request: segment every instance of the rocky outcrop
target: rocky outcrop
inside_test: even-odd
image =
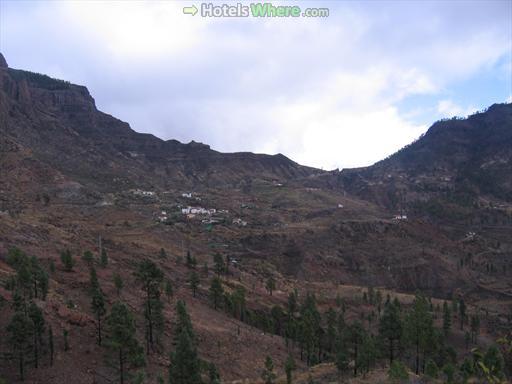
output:
[[[8,66],[7,62],[4,57],[2,53],[0,51],[0,68],[8,68]]]
[[[221,153],[213,150],[207,145],[195,142],[184,144],[174,140],[164,141],[152,135],[137,133],[126,123],[97,110],[93,98],[86,88],[40,74],[4,67],[0,72],[0,119],[4,122],[0,128],[18,143],[31,150],[34,158],[51,166],[71,179],[93,189],[105,191],[116,191],[134,187],[157,189],[177,186],[190,188],[213,187],[239,187],[254,179],[287,181],[308,176],[320,171],[302,166],[281,155],[272,156],[249,153]]]

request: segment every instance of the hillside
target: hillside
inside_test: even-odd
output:
[[[389,157],[368,168],[342,171],[338,176],[337,182],[352,193],[373,200],[377,200],[383,204],[396,209],[402,204],[417,200],[426,200],[434,196],[449,197],[465,202],[470,202],[485,199],[505,204],[512,202],[512,167],[512,104],[495,104],[483,112],[477,113],[465,119],[456,118],[436,122],[421,138]]]
[[[46,322],[40,367],[35,368],[33,358],[26,357],[26,383],[118,383],[118,373],[108,358],[108,347],[96,345],[97,321],[91,307],[91,268],[95,271],[108,314],[119,300],[135,315],[136,338],[145,349],[145,368],[130,367],[130,373],[145,371],[146,383],[157,383],[159,373],[167,378],[171,352],[176,350],[178,321],[177,302],[183,301],[191,318],[205,383],[210,363],[216,365],[224,382],[259,382],[267,354],[272,357],[280,382],[284,382],[284,367],[288,354],[296,360],[296,382],[307,383],[310,373],[317,383],[337,382],[333,340],[344,339],[350,352],[347,380],[357,361],[355,384],[387,381],[387,350],[367,364],[370,374],[353,355],[353,334],[381,343],[380,321],[396,297],[404,324],[421,293],[428,304],[435,336],[424,349],[423,362],[433,358],[440,367],[450,362],[459,368],[474,346],[484,351],[511,330],[512,277],[512,158],[512,104],[496,105],[467,119],[436,122],[422,138],[389,158],[367,168],[328,172],[302,166],[281,155],[215,152],[205,144],[168,141],[132,130],[128,124],[99,111],[86,88],[42,75],[10,68],[0,54],[0,306],[0,351],[4,351],[0,374],[8,383],[19,381],[19,364],[6,330],[16,310],[21,267],[13,261],[14,247],[33,257],[31,267],[48,274],[47,298],[27,296],[42,312]],[[162,273],[155,299],[163,304],[160,341],[149,348],[145,291],[136,274],[144,260],[150,262]],[[404,337],[396,351],[399,357],[414,372],[414,349]],[[444,302],[452,308],[450,333],[442,336]],[[218,307],[212,303],[212,282],[219,277],[223,291]],[[472,319],[479,319],[478,333],[469,346],[465,339]],[[54,362],[50,365],[48,331],[51,325],[54,337]],[[69,269],[60,257],[68,249],[75,262]],[[166,296],[165,281],[171,282],[174,294]],[[464,317],[457,310],[463,301],[468,309]],[[121,290],[114,283],[119,277],[125,284]],[[108,263],[100,261],[103,250],[108,256]],[[70,348],[64,348],[64,331]],[[82,256],[91,250],[92,260]],[[306,325],[317,327],[308,334]],[[198,279],[193,290],[192,275]]]
[[[198,188],[221,186],[232,187],[251,179],[284,180],[306,176],[318,171],[311,168],[300,166],[282,155],[271,156],[248,153],[236,153],[224,154],[212,150],[206,145],[194,142],[183,144],[175,140],[164,141],[152,135],[137,133],[126,123],[96,109],[95,102],[85,87],[72,84],[43,75],[4,67],[0,71],[1,104],[0,109],[1,132],[5,142],[30,150],[32,160],[45,164],[85,187],[112,192],[130,187],[157,188],[169,188],[177,185]]]

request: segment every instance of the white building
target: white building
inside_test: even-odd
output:
[[[240,218],[235,218],[237,219],[233,219],[233,224],[238,225],[244,227],[247,225],[247,222],[243,220]]]
[[[216,213],[216,209],[212,208],[213,209],[208,209],[201,207],[193,207],[189,206],[181,209],[182,214],[189,215],[187,214],[200,215],[211,215]]]
[[[155,192],[151,191],[146,191],[138,189],[134,190],[133,193],[137,195],[146,196],[150,197],[155,196]]]

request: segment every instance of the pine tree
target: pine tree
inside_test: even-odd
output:
[[[338,292],[336,295],[335,302],[337,307],[340,308],[341,308],[341,307],[343,303],[343,299],[339,294]]]
[[[349,356],[345,340],[345,336],[343,332],[338,332],[335,345],[335,363],[338,373],[340,377],[347,373],[349,369]]]
[[[13,356],[18,359],[20,379],[24,381],[25,363],[25,357],[30,347],[30,343],[33,333],[33,328],[31,322],[24,313],[16,311],[6,329],[8,334],[8,342],[13,352]]]
[[[209,363],[208,366],[208,370],[209,384],[219,384],[221,383],[220,379],[220,375],[217,368],[214,363]]]
[[[124,283],[121,276],[117,273],[115,273],[114,276],[113,281],[114,279],[114,285],[116,289],[117,295],[119,298],[122,288],[124,287]]]
[[[69,249],[63,251],[60,256],[62,264],[63,264],[65,270],[69,272],[70,270],[71,272],[75,263],[75,262],[71,253]]]
[[[267,356],[265,360],[264,369],[261,376],[265,384],[274,384],[274,380],[276,379],[276,375],[274,372],[274,365],[272,360],[270,356]]]
[[[211,285],[209,289],[210,294],[210,298],[213,304],[215,310],[217,309],[224,293],[224,292],[220,278],[216,277],[215,276],[212,280]]]
[[[464,334],[465,347],[469,350],[470,345],[471,341],[471,336],[470,332],[466,331]]]
[[[490,383],[499,383],[503,378],[504,363],[503,358],[499,350],[496,346],[490,346],[483,358],[482,364],[479,364],[479,368],[484,371],[484,374]]]
[[[292,384],[292,374],[293,372],[296,368],[295,362],[291,354],[289,354],[285,362],[285,366],[286,380],[287,384]]]
[[[444,336],[448,336],[451,326],[451,312],[449,307],[446,301],[444,301],[443,306],[443,326]]]
[[[150,349],[155,349],[155,344],[160,348],[161,335],[163,334],[165,322],[163,311],[163,304],[159,296],[151,297],[149,305],[146,301],[144,308],[144,317],[146,321],[146,349],[148,354]],[[150,324],[151,328],[152,333],[150,333]],[[148,310],[151,309],[151,312]]]
[[[64,350],[66,353],[69,349],[69,339],[68,341],[69,331],[67,329],[63,329],[63,334],[64,346]]]
[[[194,297],[196,296],[196,292],[200,282],[199,276],[196,271],[192,271],[189,276],[189,282],[191,290],[192,290],[193,296]]]
[[[375,290],[372,285],[368,289],[368,298],[369,304],[374,305],[375,303]]]
[[[284,316],[284,312],[282,309],[279,305],[273,305],[271,309],[270,315],[271,321],[273,325],[273,333],[277,335],[281,335],[282,333],[283,324]]]
[[[102,248],[101,254],[100,257],[100,265],[102,268],[106,268],[108,265],[109,260],[107,252],[105,248]]]
[[[436,363],[432,359],[428,359],[430,360],[427,360],[425,368],[425,374],[429,377],[433,379],[437,379],[439,373],[439,369]]]
[[[463,330],[464,325],[466,316],[466,306],[464,300],[461,298],[459,301],[459,308],[460,326],[460,330]]]
[[[30,267],[31,279],[33,283],[33,287],[34,291],[33,296],[37,298],[39,297],[44,301],[48,292],[48,287],[49,281],[47,272],[44,269],[39,261],[36,257],[30,257]]]
[[[186,266],[191,269],[195,269],[197,264],[196,258],[191,255],[190,251],[187,251],[186,260]]]
[[[149,260],[142,260],[139,264],[134,274],[136,281],[140,283],[146,296],[144,306],[144,316],[146,321],[147,335],[147,347],[153,347],[155,340],[155,326],[160,325],[162,316],[162,307],[160,299],[160,289],[164,276],[162,270],[153,262]]]
[[[470,377],[474,374],[474,363],[470,362],[466,357],[461,365],[460,370],[463,382],[464,383],[466,383]]]
[[[120,381],[121,384],[124,384],[125,372],[129,365],[136,366],[141,366],[144,362],[143,350],[135,337],[136,330],[134,317],[126,305],[120,302],[113,303],[113,305],[110,313],[106,321],[108,329],[106,341],[107,347],[117,356]]]
[[[270,295],[271,296],[276,287],[276,284],[274,278],[271,276],[267,279],[266,284],[266,288]]]
[[[477,337],[479,333],[480,327],[480,319],[478,315],[471,316],[470,326],[472,342],[475,344],[477,343]]]
[[[168,278],[165,283],[165,287],[164,290],[168,300],[168,302],[170,302],[173,296],[173,289],[171,281]]]
[[[361,361],[360,352],[360,348],[363,342],[365,336],[365,332],[360,322],[355,322],[350,328],[350,341],[352,345],[353,359],[354,363],[353,374],[355,378],[359,370]]]
[[[104,295],[101,288],[97,287],[94,291],[92,295],[91,306],[93,312],[96,317],[97,323],[97,342],[101,347],[102,341],[102,329],[101,322],[104,315],[106,314],[105,301]]]
[[[230,272],[229,268],[230,264],[230,256],[228,255],[226,255],[225,262],[225,269],[226,275],[228,275],[229,277]]]
[[[432,318],[429,312],[429,304],[426,298],[422,294],[417,294],[413,302],[412,309],[406,317],[405,326],[406,335],[408,340],[415,347],[415,373],[418,374],[420,366],[420,353],[426,349],[428,343],[430,343],[433,330]]]
[[[385,305],[383,314],[380,320],[379,329],[379,335],[388,351],[390,366],[393,362],[394,358],[394,352],[398,347],[398,343],[402,336],[402,323],[399,310],[393,303],[389,302]]]
[[[375,339],[371,334],[364,332],[363,334],[362,343],[360,348],[359,359],[359,363],[357,364],[363,371],[368,373],[374,364],[377,358],[377,345]]]
[[[458,305],[457,300],[453,299],[452,298],[451,305],[451,311],[454,316],[458,313]]]
[[[233,313],[234,317],[236,317],[240,319],[240,321],[244,321],[245,316],[246,304],[246,292],[244,287],[242,286],[237,286],[234,291],[232,295],[233,309]]]
[[[291,292],[288,297],[288,304],[287,309],[289,314],[293,315],[298,309],[298,303],[297,305],[298,298],[297,300],[297,295],[295,292]]]
[[[455,368],[453,364],[452,363],[448,363],[444,365],[442,369],[446,377],[446,379],[445,383],[450,384],[454,383]]]
[[[300,336],[301,348],[305,350],[307,362],[309,366],[312,362],[312,358],[315,350],[319,345],[318,335],[320,326],[321,318],[316,306],[316,300],[314,295],[308,293],[301,308]],[[318,348],[318,352],[320,352],[320,348]]]
[[[90,272],[89,285],[90,283],[89,291],[91,295],[92,296],[95,291],[99,289],[99,283],[96,270],[93,265],[90,268]]]
[[[54,345],[53,334],[53,330],[51,326],[49,327],[48,340],[50,356],[50,366],[53,366],[54,354]]]
[[[94,259],[93,255],[91,251],[88,250],[83,253],[82,258],[85,263],[91,266],[93,263]]]
[[[213,257],[214,265],[214,270],[218,277],[219,276],[224,273],[225,269],[225,265],[222,257],[219,253],[215,253]]]
[[[33,338],[33,344],[34,360],[35,368],[38,368],[39,362],[39,356],[40,348],[42,344],[42,337],[44,332],[45,326],[45,322],[42,310],[36,305],[32,302],[29,306],[28,311],[28,316],[31,321],[32,330]]]
[[[169,368],[169,384],[201,384],[200,363],[195,345],[193,331],[189,316],[187,312],[184,302],[178,301],[176,310],[178,315],[178,320],[175,337],[177,342],[175,350],[171,354],[171,362]]]
[[[326,312],[327,334],[326,333],[327,341],[327,349],[329,353],[333,353],[336,340],[336,326],[337,318],[336,313],[330,306],[327,312]]]
[[[408,380],[409,376],[406,366],[401,362],[397,360],[395,360],[390,366],[389,370],[388,371],[388,376],[392,383],[400,383],[404,382]]]
[[[194,341],[194,334],[192,325],[190,317],[186,309],[186,305],[184,301],[180,300],[176,303],[176,312],[177,318],[175,326],[175,335],[179,335],[183,332],[186,332],[191,340]]]
[[[197,352],[187,332],[183,332],[178,335],[176,348],[171,355],[171,361],[169,369],[169,382],[172,384],[200,384],[201,382],[199,360],[197,356]]]
[[[377,290],[376,293],[376,303],[378,311],[378,316],[380,317],[381,314],[382,302],[383,299],[382,294],[380,290]]]

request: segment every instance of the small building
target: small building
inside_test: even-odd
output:
[[[248,223],[240,218],[236,218],[235,220],[234,218],[232,223],[239,226],[245,227],[247,224]]]
[[[151,191],[146,191],[138,189],[137,189],[132,192],[136,195],[151,197],[155,196],[155,192]]]
[[[208,209],[201,207],[195,207],[189,206],[185,208],[181,208],[181,213],[186,215],[190,214],[199,215],[211,215],[216,213],[216,209],[212,208],[213,209]]]

